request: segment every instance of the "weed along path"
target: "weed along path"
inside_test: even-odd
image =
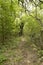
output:
[[[27,44],[26,38],[22,37],[21,36],[19,41],[18,39],[19,46],[18,44],[17,49],[14,45],[14,44],[10,47],[6,49],[3,53],[3,55],[5,55],[7,59],[6,61],[2,61],[4,62],[2,63],[3,65],[43,65],[43,63],[41,64],[40,63],[38,60],[37,52],[36,51],[32,49],[32,47]]]

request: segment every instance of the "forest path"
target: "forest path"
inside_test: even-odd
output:
[[[32,49],[31,46],[28,45],[27,44],[26,38],[22,37],[21,38],[20,43],[18,47],[19,48],[14,49],[16,48],[11,48],[4,53],[8,58],[8,61],[5,62],[4,65],[39,65],[43,65],[43,63],[41,64],[40,63],[38,60],[37,52]],[[27,45],[27,47],[25,46]]]
[[[22,37],[21,38],[21,42],[19,46],[22,52],[24,58],[23,59],[21,63],[19,64],[22,65],[34,65],[39,64],[37,60],[38,60],[38,58],[37,54],[35,50],[32,50],[32,49],[31,45],[28,44],[26,38]],[[27,44],[27,48],[26,46]]]

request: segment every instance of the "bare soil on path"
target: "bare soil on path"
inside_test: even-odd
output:
[[[7,58],[8,56],[8,60],[4,62],[4,65],[43,65],[43,63],[41,63],[37,60],[39,60],[37,55],[37,51],[34,50],[30,47],[32,46],[25,47],[25,46],[27,43],[25,38],[23,37],[21,37],[21,40],[19,45],[18,48],[14,49],[16,48],[11,48],[4,53],[4,56],[5,54]]]

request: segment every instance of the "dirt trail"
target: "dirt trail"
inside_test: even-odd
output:
[[[21,37],[20,45],[19,45],[17,49],[13,50],[15,49],[11,50],[13,49],[7,51],[5,54],[7,57],[8,55],[8,59],[7,63],[6,61],[4,65],[42,65],[43,63],[41,64],[39,63],[37,53],[34,51],[30,51],[31,47],[26,48],[24,47],[26,43],[27,45],[26,39],[23,37]]]
[[[21,38],[21,44],[19,45],[22,52],[24,58],[23,59],[21,63],[19,64],[22,65],[35,65],[39,62],[37,61],[38,59],[36,52],[32,51],[31,52],[28,48],[24,48],[24,46],[26,43],[26,39],[25,38]],[[32,48],[30,47],[29,47],[30,49]]]

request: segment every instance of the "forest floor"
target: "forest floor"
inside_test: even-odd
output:
[[[43,62],[41,62],[39,61],[40,59],[38,58],[38,55],[37,55],[37,49],[33,48],[32,45],[30,45],[27,43],[27,40],[26,40],[27,39],[22,36],[22,37],[19,38],[18,40],[16,39],[16,41],[13,44],[10,44],[9,45],[7,44],[7,45],[5,45],[5,47],[4,46],[2,46],[3,48],[0,50],[0,54],[1,56],[5,56],[5,59],[3,60],[3,62],[0,62],[0,65],[43,65]],[[17,42],[17,44],[14,44],[15,43]],[[10,46],[8,47],[8,46]],[[2,58],[1,58],[2,59]]]

